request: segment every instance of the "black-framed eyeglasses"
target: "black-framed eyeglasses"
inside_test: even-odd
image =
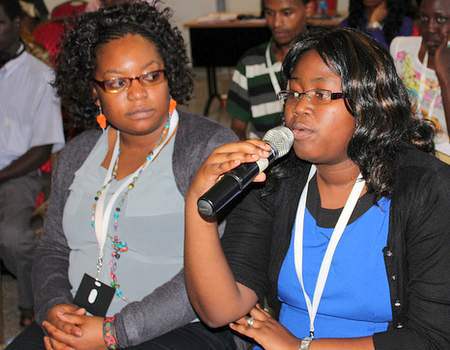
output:
[[[324,105],[329,103],[333,100],[344,98],[344,93],[340,92],[333,92],[329,90],[323,89],[312,89],[304,92],[300,92],[291,90],[283,90],[278,93],[278,98],[288,105],[296,103],[306,96],[309,102],[310,102],[314,105]]]
[[[165,78],[165,70],[161,69],[145,73],[139,76],[135,77],[120,77],[101,81],[94,79],[94,82],[102,88],[105,92],[110,93],[117,93],[128,90],[133,80],[138,80],[143,87],[149,87],[161,83]]]

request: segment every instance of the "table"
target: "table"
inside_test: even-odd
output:
[[[270,30],[266,26],[265,20],[256,19],[254,20],[238,20],[216,21],[194,21],[184,24],[189,28],[192,62],[194,67],[205,67],[207,72],[208,92],[208,97],[203,114],[208,116],[210,105],[214,99],[221,100],[217,87],[216,67],[234,67],[242,55],[250,48],[256,46],[269,40],[271,36]]]
[[[450,165],[450,142],[445,142],[447,143],[436,144],[436,154],[437,158]]]
[[[436,154],[437,158],[446,163],[450,165],[450,156],[444,153],[437,151],[436,150]]]
[[[211,103],[216,98],[220,101],[220,96],[217,89],[216,67],[234,67],[237,63],[239,59],[248,49],[268,41],[271,36],[270,30],[266,25],[265,19],[255,19],[239,20],[235,19],[221,20],[207,20],[197,19],[184,24],[189,30],[191,45],[191,52],[192,62],[194,67],[205,67],[207,71],[208,91],[208,98],[204,110],[204,115],[208,115]],[[329,27],[336,26],[341,22],[343,18],[339,17],[328,19],[311,18],[307,19],[307,24],[313,26],[325,26]]]

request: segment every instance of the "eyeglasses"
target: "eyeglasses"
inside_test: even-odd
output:
[[[291,105],[301,100],[304,96],[314,105],[324,105],[329,103],[333,100],[344,98],[344,93],[340,92],[334,93],[328,90],[324,89],[312,89],[304,92],[300,92],[291,90],[283,90],[278,93],[278,98],[283,101],[287,105]]]
[[[149,87],[161,83],[165,78],[165,69],[148,72],[136,77],[122,77],[105,80],[101,81],[94,79],[94,82],[100,86],[105,92],[110,93],[117,93],[128,90],[131,85],[133,80],[138,80],[143,87]]]

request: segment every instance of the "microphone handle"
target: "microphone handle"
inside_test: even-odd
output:
[[[199,199],[197,203],[198,210],[203,217],[212,218],[216,216],[218,212],[222,209],[246,188],[260,172],[264,170],[276,157],[273,151],[267,159],[262,162],[244,163],[229,172],[224,174],[222,178],[204,194]]]

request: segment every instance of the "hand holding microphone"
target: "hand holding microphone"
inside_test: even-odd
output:
[[[262,172],[275,160],[287,154],[293,143],[294,138],[291,130],[283,126],[279,126],[268,131],[264,136],[263,141],[271,147],[267,158],[262,158],[255,162],[247,163],[242,164],[230,171],[224,173],[221,179],[199,198],[197,204],[198,210],[203,217],[210,218],[215,217],[222,209],[245,189],[254,179],[258,174]]]

